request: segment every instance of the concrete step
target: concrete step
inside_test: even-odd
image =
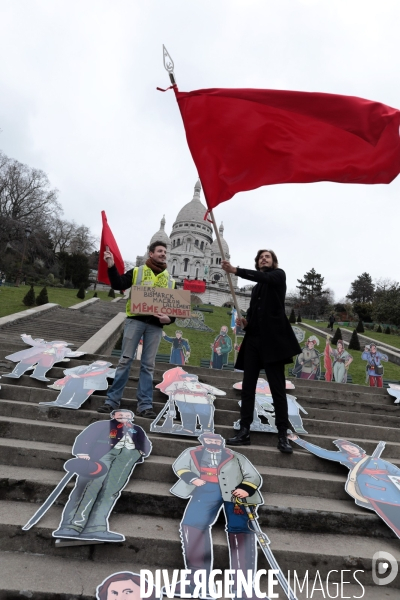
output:
[[[263,488],[264,504],[258,511],[260,524],[279,529],[320,533],[338,533],[342,535],[361,535],[377,538],[396,538],[390,529],[373,513],[356,506],[349,496],[335,495],[331,498],[319,496],[295,495],[289,493],[296,485],[296,480],[283,482],[283,486],[275,486],[278,474],[275,469],[260,468],[264,481]],[[144,465],[138,466],[121,496],[115,509],[115,514],[139,514],[181,519],[187,502],[172,495],[168,492],[177,479],[171,468],[172,461],[162,457],[150,457]],[[47,498],[62,478],[63,472],[34,468],[0,465],[0,501],[31,502],[32,515]],[[57,499],[55,506],[64,506],[73,485],[71,481]],[[274,491],[281,487],[283,491]]]
[[[101,562],[108,560],[114,564],[131,563],[151,564],[157,568],[182,568],[182,552],[177,519],[154,516],[112,514],[110,518],[110,530],[124,533],[126,540],[120,543],[113,543],[111,553],[109,544],[55,548],[52,533],[58,526],[61,515],[61,507],[52,507],[39,523],[27,532],[21,529],[32,515],[31,505],[22,502],[0,501],[0,541],[2,548],[6,546],[9,552],[21,552],[63,557],[69,560],[79,559],[83,561],[90,559]],[[306,571],[313,575],[318,570],[322,579],[331,571],[332,579],[337,579],[337,575],[334,571],[349,570],[348,576],[357,571],[356,577],[362,584],[372,585],[371,571],[372,565],[372,556],[379,551],[390,552],[396,560],[400,560],[399,540],[376,539],[360,536],[343,536],[335,534],[322,534],[287,531],[271,528],[266,531],[271,541],[271,549],[284,572],[296,569],[298,576],[304,576]],[[229,564],[226,537],[222,527],[216,524],[213,529],[214,568],[227,569]],[[258,568],[269,568],[265,558],[259,554]],[[400,582],[398,577],[390,586],[399,589]]]
[[[24,554],[23,565],[21,565],[21,555],[17,552],[5,552],[0,552],[0,577],[3,589],[0,593],[0,600],[19,600],[23,598],[32,598],[36,600],[94,600],[96,587],[114,572],[119,571],[125,571],[139,573],[141,569],[150,569],[154,575],[155,569],[147,565],[142,565],[137,562],[122,562],[117,565],[108,561],[94,561],[90,559],[84,562],[72,558],[67,561],[61,556],[47,556],[45,561],[42,556]],[[343,598],[360,598],[362,593],[363,600],[398,600],[398,589],[390,587],[368,586],[361,587],[353,584],[344,584],[343,589]],[[296,595],[299,600],[305,600],[311,597],[315,600],[326,600],[328,591],[333,599],[337,593],[337,584],[323,585],[323,589],[319,590],[317,584],[312,591],[313,580],[310,576],[308,588],[301,592],[296,587]],[[274,591],[279,593],[282,599],[282,593],[277,587]],[[172,570],[168,569],[171,577]]]

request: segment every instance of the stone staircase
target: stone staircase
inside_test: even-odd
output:
[[[18,600],[22,597],[43,600],[93,600],[96,586],[111,573],[121,570],[138,571],[142,568],[182,569],[184,565],[178,527],[187,502],[169,494],[169,489],[176,480],[171,464],[185,448],[198,444],[195,439],[151,434],[152,455],[136,468],[110,518],[110,529],[125,533],[126,541],[121,543],[57,547],[50,533],[57,528],[62,510],[71,486],[67,487],[54,505],[37,525],[26,532],[21,529],[62,478],[64,462],[70,458],[73,442],[83,428],[99,418],[108,419],[94,411],[104,402],[104,393],[94,394],[79,411],[40,406],[38,402],[54,400],[58,393],[26,375],[19,380],[0,379],[0,600]],[[259,522],[271,541],[271,548],[284,572],[296,570],[301,581],[308,569],[310,593],[298,593],[298,599],[330,597],[317,591],[310,595],[317,570],[324,582],[329,571],[338,570],[330,575],[331,582],[340,581],[340,571],[345,569],[344,579],[356,585],[344,585],[342,597],[362,597],[368,600],[391,600],[400,597],[400,577],[387,587],[374,586],[371,577],[372,555],[378,551],[387,551],[400,560],[400,541],[374,513],[358,507],[344,490],[348,469],[318,458],[295,446],[293,455],[283,455],[276,450],[276,435],[252,433],[252,446],[235,449],[247,456],[263,476],[264,505],[259,509]],[[385,391],[360,386],[296,380],[294,394],[308,413],[304,420],[308,441],[333,450],[332,440],[345,437],[357,443],[371,454],[380,440],[387,442],[383,457],[400,466],[400,410]],[[232,383],[241,379],[242,374],[187,367],[203,381],[224,390],[227,396],[215,399],[216,432],[227,438],[232,434],[232,426],[239,414],[239,393],[232,389]],[[65,338],[57,324],[66,309],[59,309],[29,324],[19,324],[0,331],[0,370],[3,374],[12,370],[13,364],[3,359],[6,355],[23,347],[18,334],[25,332],[48,339]],[[78,346],[92,330],[92,317],[76,311],[67,329],[67,339]],[[228,569],[228,553],[222,518],[213,529],[214,549],[214,568]],[[135,409],[139,363],[135,362],[123,401],[122,407]],[[156,412],[165,404],[166,396],[155,389],[154,398]],[[68,363],[68,367],[93,361],[97,356],[88,355]],[[154,381],[159,382],[168,365],[156,364]],[[47,375],[52,379],[61,378],[64,368],[55,366]],[[149,433],[150,421],[137,417],[135,421]],[[352,573],[358,569],[357,578],[366,588],[364,596]],[[265,558],[260,554],[258,568],[269,569]],[[335,597],[334,586],[329,592]],[[115,364],[116,358],[107,358]]]

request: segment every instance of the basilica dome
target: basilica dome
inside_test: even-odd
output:
[[[179,212],[176,219],[175,223],[180,223],[184,222],[193,221],[200,223],[204,222],[204,217],[207,209],[200,200],[201,184],[199,179],[195,186],[193,199],[182,208]]]

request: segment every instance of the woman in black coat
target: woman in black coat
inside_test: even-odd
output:
[[[233,445],[250,445],[250,427],[253,417],[256,385],[260,370],[265,369],[275,407],[275,420],[278,431],[278,450],[289,453],[293,451],[287,438],[287,429],[290,428],[285,387],[285,364],[293,362],[293,356],[299,354],[301,350],[285,312],[286,279],[285,272],[279,268],[276,254],[270,250],[259,250],[255,259],[256,270],[250,270],[234,267],[227,261],[222,261],[222,268],[227,272],[256,283],[253,289],[249,308],[246,319],[239,320],[246,333],[240,349],[235,367],[244,371],[242,390],[242,397],[240,431],[226,443]]]

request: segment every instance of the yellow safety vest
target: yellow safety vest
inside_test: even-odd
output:
[[[169,274],[167,270],[164,271],[157,275],[148,267],[145,264],[139,267],[135,267],[133,271],[132,285],[168,288],[175,288],[176,283]],[[138,315],[130,312],[131,304],[131,293],[126,305],[126,314],[130,317]]]

